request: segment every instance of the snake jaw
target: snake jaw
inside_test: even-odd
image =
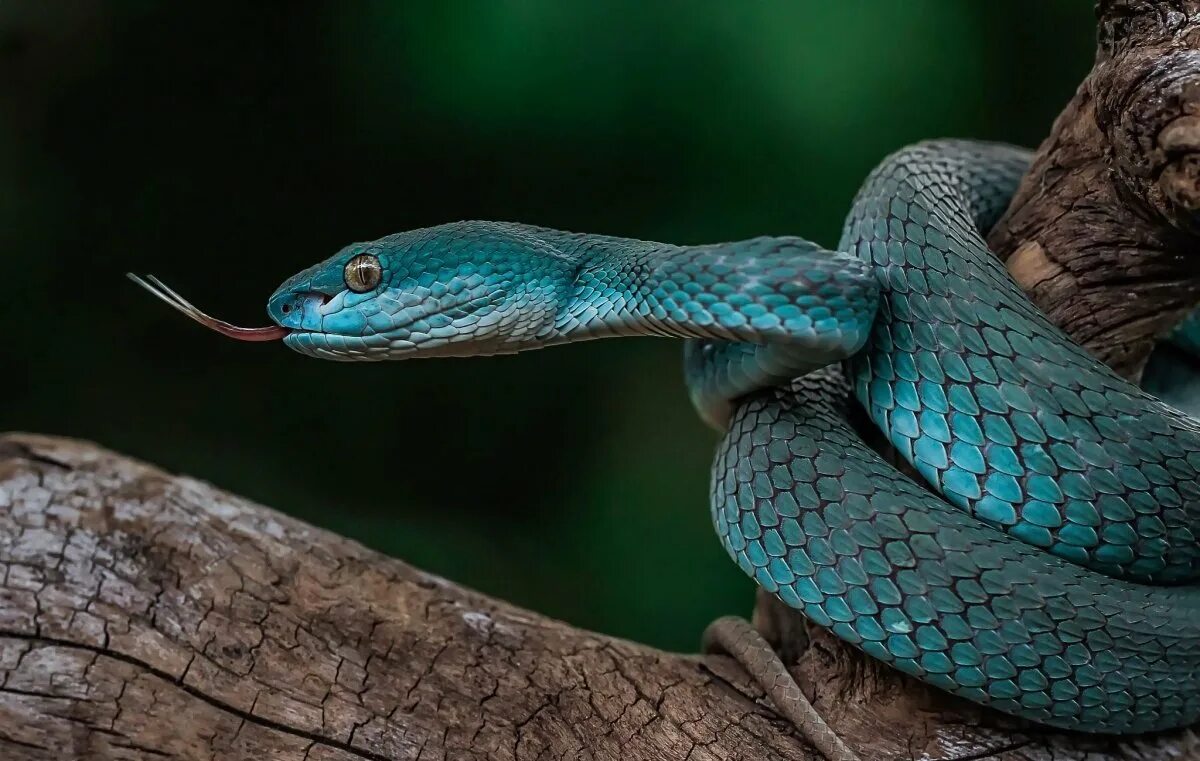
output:
[[[245,328],[214,318],[200,310],[152,275],[147,275],[145,279],[132,273],[127,273],[128,278],[188,317],[216,332],[236,340],[251,342],[259,342],[281,340],[292,332],[289,328],[277,325],[257,328]]]

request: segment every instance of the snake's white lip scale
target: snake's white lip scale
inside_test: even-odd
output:
[[[233,339],[250,342],[259,342],[281,340],[295,331],[278,325],[256,328],[241,327],[212,317],[196,307],[151,274],[143,278],[133,273],[126,273],[128,278],[180,312],[204,326]]]

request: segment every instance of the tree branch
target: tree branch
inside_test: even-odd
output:
[[[23,435],[0,436],[0,757],[8,761],[79,759],[545,759],[812,759],[811,752],[730,659],[672,654],[581,630],[490,599],[190,478],[177,477],[82,442]],[[974,707],[946,709],[948,698],[914,683],[885,690],[819,646],[802,657],[800,675],[816,688],[816,705],[866,758],[1084,759],[1158,759],[1192,741],[1187,734],[1160,740],[1151,753],[1134,744],[1113,751],[1103,742],[1014,727]]]
[[[81,442],[10,435],[0,440],[0,757],[7,759],[124,758],[128,757],[369,759],[574,757],[585,752],[596,758],[810,757],[727,660],[676,656],[582,631],[492,600],[189,478],[176,477]]]
[[[1200,224],[1200,0],[1104,0],[1098,4],[1098,51],[1095,66],[1054,124],[1008,211],[989,236],[993,250],[1006,259],[1010,272],[1045,313],[1086,348],[1127,378],[1137,380],[1156,341],[1200,302],[1200,258],[1195,255]]]

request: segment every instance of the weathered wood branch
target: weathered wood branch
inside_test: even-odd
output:
[[[489,599],[199,482],[168,474],[80,442],[15,436],[0,439],[0,759],[230,758],[387,759],[472,758],[635,758],[808,757],[733,666],[723,660],[675,656],[579,630]]]
[[[1094,67],[1052,127],[1009,210],[990,235],[991,247],[1007,260],[1010,272],[1047,314],[1092,353],[1125,376],[1137,381],[1156,341],[1200,302],[1200,47],[1200,3],[1196,0],[1102,0],[1097,7],[1099,25],[1097,58]]]
[[[671,654],[577,629],[475,593],[193,479],[175,476],[82,442],[23,435],[0,436],[0,758],[10,761],[81,759],[621,759],[811,759],[811,753],[728,658]],[[867,758],[1178,759],[1191,735],[1131,744],[1107,754],[1108,742],[998,726],[981,710],[947,711],[945,698],[914,685],[884,690],[819,646],[801,658],[800,674],[814,681],[817,705]]]

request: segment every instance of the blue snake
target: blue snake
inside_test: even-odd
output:
[[[268,300],[272,328],[237,328],[204,315],[158,281],[140,283],[198,320],[240,339],[281,341],[298,352],[335,361],[502,354],[594,338],[649,335],[685,338],[685,374],[690,397],[703,418],[723,433],[711,472],[711,515],[721,542],[742,571],[810,621],[891,667],[958,696],[1040,724],[1095,733],[1132,734],[1182,727],[1200,719],[1200,424],[1111,372],[1045,318],[988,249],[983,235],[1004,211],[1031,159],[1026,151],[998,144],[935,140],[888,156],[867,178],[853,205],[836,252],[794,237],[766,237],[715,245],[681,246],[494,222],[449,223],[352,245],[287,280]],[[853,412],[868,418],[916,476],[903,473],[868,445],[847,418]]]

